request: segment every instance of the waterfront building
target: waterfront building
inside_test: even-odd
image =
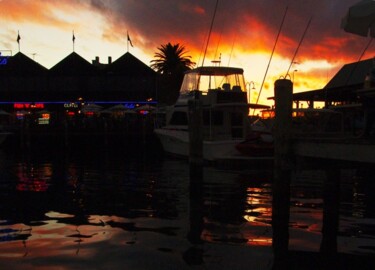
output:
[[[128,52],[112,63],[112,59],[109,57],[109,64],[101,64],[98,57],[91,63],[86,60],[74,51],[68,55],[49,70],[25,55],[21,51],[13,56],[9,56],[6,64],[0,66],[0,103],[9,109],[19,103],[42,104],[51,106],[62,103],[80,102],[103,103],[109,102],[108,106],[126,102],[146,102],[151,100],[155,102],[157,99],[157,73],[145,64]]]

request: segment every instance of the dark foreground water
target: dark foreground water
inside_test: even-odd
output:
[[[251,170],[225,171],[212,167],[204,167],[203,184],[191,192],[188,161],[163,157],[153,145],[139,146],[130,145],[119,148],[87,146],[73,147],[65,151],[38,147],[24,151],[8,149],[0,153],[0,269],[213,269],[271,269],[273,264],[271,190],[272,172]],[[372,258],[375,258],[375,182],[372,172],[367,170],[344,170],[341,188],[340,225],[337,240],[339,253],[349,257],[353,255],[369,259],[365,266],[375,270]],[[291,251],[304,252],[309,255],[296,257],[297,270],[308,268],[305,258],[313,261],[320,248],[323,210],[322,185],[325,175],[321,170],[299,172],[293,177],[292,188],[289,247]]]

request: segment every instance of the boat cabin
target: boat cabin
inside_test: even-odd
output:
[[[208,140],[225,139],[244,138],[250,127],[248,119],[249,109],[246,88],[243,73],[243,69],[230,67],[222,67],[215,66],[211,67],[200,67],[186,72],[180,91],[180,95],[173,109],[168,121],[169,125],[180,128],[184,126],[187,130],[188,124],[188,101],[192,99],[198,99],[202,101],[203,111],[203,120],[204,138]]]
[[[247,98],[245,82],[243,73],[243,69],[239,68],[227,67],[209,66],[207,67],[200,67],[186,72],[180,91],[180,97],[183,101],[183,97],[194,96],[197,98],[197,95],[205,97],[201,100],[206,104],[223,103],[233,102],[238,103],[247,103]]]

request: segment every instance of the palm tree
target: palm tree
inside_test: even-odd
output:
[[[191,56],[185,56],[186,52],[185,47],[178,43],[173,45],[170,42],[158,48],[159,52],[155,53],[154,57],[157,59],[151,61],[152,64],[151,67],[161,74],[165,74],[172,75],[187,71],[196,64],[190,60]]]
[[[159,102],[163,103],[172,104],[175,102],[178,97],[180,87],[184,76],[184,72],[192,68],[196,64],[190,60],[191,56],[186,56],[187,51],[184,46],[183,46],[178,43],[173,45],[170,43],[160,46],[154,56],[155,60],[151,60],[151,68],[152,68],[161,75],[161,78],[159,90]]]

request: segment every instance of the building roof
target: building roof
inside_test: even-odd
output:
[[[297,93],[293,94],[293,99],[301,101],[308,101],[312,100],[317,101],[352,101],[358,98],[357,97],[356,90],[363,88],[363,84],[366,76],[375,65],[374,58],[364,60],[347,64],[346,64],[336,73],[323,89],[319,89],[315,90]]]
[[[370,71],[372,67],[375,67],[373,58],[361,61],[345,64],[335,75],[327,84],[324,88],[333,88],[349,86],[358,85],[362,85],[364,81],[366,76]]]
[[[98,69],[89,62],[75,52],[73,52],[67,56],[51,68],[50,69],[50,74],[57,75],[71,76],[88,75],[93,75],[97,73],[98,73]]]
[[[44,75],[46,74],[48,70],[43,66],[33,60],[21,52],[17,52],[14,56],[3,56],[3,58],[5,57],[7,62],[1,65],[0,66],[0,75],[13,76],[24,76],[33,75],[31,76],[40,75]]]
[[[127,52],[107,67],[106,72],[109,74],[117,74],[135,76],[156,76],[156,72],[137,58],[131,54],[132,53]]]

